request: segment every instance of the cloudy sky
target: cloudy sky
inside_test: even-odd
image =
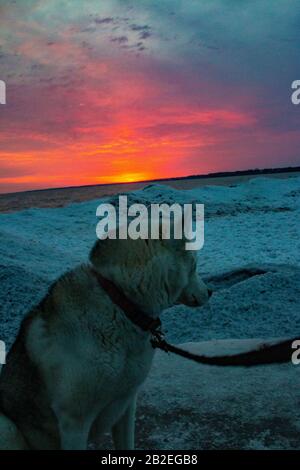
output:
[[[300,165],[300,107],[291,104],[291,83],[300,77],[300,9],[299,0],[30,0],[0,1],[0,78],[7,83],[7,105],[0,105],[0,191],[5,192],[39,188],[139,180],[239,169]]]

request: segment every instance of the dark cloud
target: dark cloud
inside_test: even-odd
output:
[[[148,25],[141,25],[134,23],[130,25],[130,30],[134,32],[138,33],[138,39],[142,41],[148,39],[151,35],[152,37],[151,27]],[[143,43],[141,42],[139,42],[133,47],[137,47],[139,51],[141,51],[145,49],[145,47]]]
[[[139,51],[141,51],[146,49],[143,43],[144,42],[138,42],[138,43],[133,46],[136,47],[137,47]]]
[[[89,26],[87,27],[82,29],[81,32],[84,33],[93,33],[98,29],[95,27]]]
[[[151,28],[147,25],[141,25],[135,24],[131,24],[130,27],[131,30],[134,31],[149,31]]]
[[[111,42],[115,42],[119,44],[125,44],[129,41],[128,40],[127,36],[123,35],[124,36],[119,36],[111,38]]]
[[[143,40],[144,40],[150,37],[152,33],[150,31],[144,30],[146,31],[142,31],[139,35],[139,38]]]
[[[98,17],[94,19],[94,22],[99,25],[106,24],[110,24],[114,22],[114,18],[112,17]]]

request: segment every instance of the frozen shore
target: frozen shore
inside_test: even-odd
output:
[[[218,338],[240,338],[288,336],[300,330],[300,277],[298,271],[300,264],[300,177],[281,179],[258,177],[233,187],[209,186],[188,190],[178,190],[160,185],[150,185],[139,191],[128,193],[128,202],[199,202],[205,204],[205,246],[199,253],[198,271],[215,290],[209,306],[194,310],[184,307],[176,307],[164,313],[163,318],[170,340],[176,342],[197,341]],[[53,209],[29,209],[0,216],[0,338],[9,343],[13,340],[22,317],[31,306],[40,300],[53,280],[62,273],[76,264],[87,260],[88,253],[95,239],[96,218],[95,213],[100,199]],[[117,195],[106,199],[113,202]]]
[[[184,346],[197,351],[215,354],[246,349],[261,342],[250,338],[276,338],[300,335],[300,178],[276,179],[259,177],[232,187],[210,186],[187,190],[178,190],[160,185],[151,185],[141,190],[128,194],[129,202],[197,202],[205,204],[205,244],[198,257],[198,271],[215,291],[208,305],[195,309],[179,306],[167,310],[162,317],[168,340],[175,343],[190,343]],[[299,433],[299,374],[296,366],[291,364],[253,368],[254,369],[205,367],[162,352],[157,352],[151,373],[143,387],[139,401],[137,423],[137,447],[142,448],[179,449],[217,449],[221,448],[266,449],[289,449],[300,448]],[[53,209],[32,209],[0,215],[0,339],[11,345],[21,320],[30,307],[39,301],[55,278],[78,263],[84,262],[95,239],[96,211],[100,199]],[[103,445],[111,446],[109,438]],[[106,200],[115,201],[116,195]]]

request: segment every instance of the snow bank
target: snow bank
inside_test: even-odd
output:
[[[163,318],[170,340],[177,342],[216,338],[269,336],[294,335],[299,326],[300,311],[299,307],[300,227],[300,177],[277,179],[258,177],[241,184],[229,187],[223,186],[210,186],[187,190],[176,190],[163,185],[150,185],[139,191],[128,193],[129,203],[174,202],[184,203],[196,202],[205,204],[205,244],[199,255],[199,273],[216,289],[209,306],[193,310],[181,307],[172,308],[164,314]],[[0,215],[0,337],[10,343],[15,334],[21,319],[28,309],[42,297],[50,283],[64,271],[87,259],[88,253],[95,239],[96,218],[95,214],[100,199],[53,209],[33,209]],[[117,195],[103,200],[116,201]]]

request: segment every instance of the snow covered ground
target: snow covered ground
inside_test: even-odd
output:
[[[277,179],[258,177],[245,183],[230,187],[220,186],[210,186],[182,191],[159,185],[150,185],[142,190],[128,194],[128,202],[198,202],[205,204],[205,244],[199,255],[199,272],[216,291],[211,300],[210,305],[197,310],[184,307],[176,307],[166,312],[163,316],[169,339],[175,342],[196,341],[217,338],[273,337],[300,333],[300,279],[298,272],[300,261],[300,178]],[[0,215],[0,337],[9,343],[13,338],[23,314],[43,296],[49,285],[59,274],[85,260],[95,239],[95,229],[97,221],[95,213],[100,199],[53,209],[31,209],[13,213]],[[108,200],[116,201],[116,195]]]
[[[258,177],[244,183],[232,186],[210,186],[187,190],[177,190],[161,185],[150,185],[143,189],[128,194],[128,202],[181,202],[205,203],[205,244],[199,255],[198,270],[215,291],[208,306],[195,309],[180,306],[170,309],[163,314],[163,323],[169,340],[178,343],[221,339],[274,338],[300,335],[300,176],[281,179]],[[149,434],[156,419],[153,413],[161,413],[161,400],[165,393],[172,393],[172,403],[167,404],[169,411],[168,420],[162,417],[159,426],[147,439],[140,434],[139,446],[195,448],[234,447],[253,448],[257,447],[280,448],[300,447],[299,439],[292,436],[300,430],[298,416],[292,423],[292,414],[298,414],[299,400],[293,392],[299,387],[299,375],[296,366],[272,366],[250,370],[229,368],[224,371],[193,364],[158,353],[152,374],[146,383],[139,412],[139,421],[148,420],[145,425],[141,423],[141,433]],[[11,344],[25,312],[43,296],[51,282],[62,272],[87,259],[88,253],[95,239],[96,211],[100,199],[52,209],[32,209],[0,215],[0,338]],[[164,427],[173,420],[182,424],[165,435]],[[275,440],[270,437],[271,428],[277,432]],[[196,428],[187,425],[200,418]],[[236,434],[230,434],[231,426]],[[115,201],[117,195],[108,200]]]
[[[136,439],[138,448],[171,449],[260,449],[300,449],[300,416],[299,397],[300,375],[297,366],[290,364],[263,366],[252,368],[224,368],[205,366],[160,352],[156,355],[152,369],[140,395],[137,423]],[[238,351],[250,350],[260,343],[256,340],[222,340],[200,343],[184,344],[183,347],[197,353],[214,354],[221,354],[225,351],[231,354]]]

